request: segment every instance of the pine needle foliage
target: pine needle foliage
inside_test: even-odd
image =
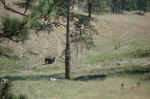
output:
[[[26,25],[26,21],[17,19],[18,18],[5,17],[1,18],[3,19],[2,22],[2,27],[3,25],[2,32],[3,30],[3,35],[9,39],[15,41],[23,41],[28,39],[28,29]]]
[[[32,3],[38,3],[34,5],[33,6],[31,10],[31,14],[29,18],[28,19],[30,22],[29,21],[31,28],[41,31],[39,30],[42,30],[52,31],[52,26],[51,22],[52,18],[56,16],[56,11],[57,13],[56,8],[57,7],[53,4],[55,3],[53,3],[48,0],[38,0]]]

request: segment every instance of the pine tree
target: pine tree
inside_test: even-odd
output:
[[[65,79],[71,80],[69,79],[71,79],[70,74],[70,38],[69,40],[70,33],[70,29],[69,31],[70,25],[70,0],[66,0],[68,1],[67,10],[67,20],[66,33],[66,43],[65,56]]]

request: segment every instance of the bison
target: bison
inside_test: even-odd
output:
[[[45,64],[53,64],[54,61],[55,63],[55,57],[47,56],[46,58],[45,56],[44,62],[45,60]]]

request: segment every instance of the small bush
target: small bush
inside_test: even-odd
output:
[[[150,57],[150,48],[143,48],[145,49],[142,48],[140,49],[136,49],[134,53],[135,55],[135,57]]]
[[[50,32],[53,31],[53,28],[51,20],[52,17],[56,17],[56,11],[57,13],[56,8],[56,6],[52,3],[49,2],[49,0],[38,0],[38,1],[36,0],[36,4],[37,2],[40,4],[34,5],[33,5],[31,10],[31,14],[28,20],[30,21],[30,26],[31,28],[36,30],[38,31],[45,30]]]
[[[11,93],[11,89],[12,83],[10,82],[6,79],[1,79],[0,84],[0,99],[16,99],[16,97]]]
[[[150,71],[149,73],[145,73],[141,79],[141,80],[146,81],[150,81]]]
[[[4,36],[12,40],[17,41],[23,41],[27,39],[28,35],[28,30],[26,26],[27,21],[18,20],[17,18],[4,17],[2,22],[3,28],[2,28]]]
[[[6,47],[0,46],[0,57],[3,56],[10,59],[17,60],[20,58],[16,55],[14,53],[13,49]]]
[[[4,47],[0,46],[0,56],[10,56],[8,54],[13,52],[14,51],[9,48]]]
[[[25,95],[22,95],[22,94],[18,96],[18,99],[27,99],[29,98]]]
[[[24,95],[19,95],[18,97],[13,94],[11,88],[12,90],[11,86],[12,88],[12,83],[7,79],[0,78],[0,99],[28,99],[28,97]]]

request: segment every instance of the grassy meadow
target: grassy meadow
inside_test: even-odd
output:
[[[31,37],[25,42],[20,44],[12,42],[6,39],[6,42],[1,43],[1,38],[0,41],[1,45],[0,45],[0,77],[9,79],[13,84],[13,91],[16,95],[23,94],[27,95],[29,99],[150,99],[150,13],[147,13],[143,16],[138,15],[133,12],[125,14],[119,15],[106,14],[102,15],[93,15],[93,19],[91,24],[95,26],[97,33],[93,35],[94,45],[90,50],[79,48],[79,50],[82,50],[78,55],[72,54],[71,61],[71,80],[65,80],[64,73],[65,75],[65,68],[64,59],[56,60],[55,64],[50,64],[44,65],[44,58],[48,53],[57,54],[64,49],[65,31],[65,27],[59,27],[53,32],[48,34],[44,31],[39,32],[39,34],[35,34],[35,31],[31,31]],[[23,53],[24,57],[16,57],[12,55],[12,57],[8,57],[7,52],[12,53],[1,48],[1,47],[5,45],[11,48],[16,47],[14,52],[18,54]],[[73,11],[72,13],[80,14],[85,16],[87,13]],[[5,11],[0,8],[0,12],[7,12]],[[21,46],[23,46],[23,50],[18,49]],[[74,48],[71,48],[71,52],[74,52]],[[10,13],[13,16],[17,16],[19,15],[14,15]],[[7,14],[8,12],[3,14]]]

